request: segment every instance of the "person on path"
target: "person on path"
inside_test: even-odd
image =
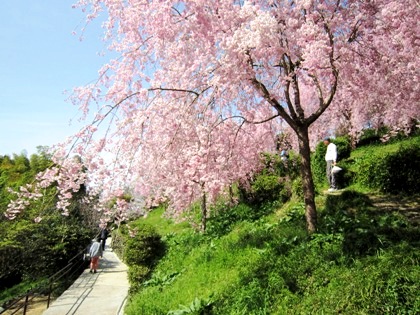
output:
[[[329,185],[329,187],[328,191],[333,191],[337,190],[335,174],[332,171],[332,167],[336,165],[337,157],[337,148],[335,144],[331,142],[330,138],[326,137],[323,142],[327,147],[325,158],[326,164],[326,174]]]
[[[280,157],[283,162],[286,162],[288,159],[289,155],[286,149],[283,149],[280,153]]]
[[[90,273],[96,273],[99,265],[99,257],[101,257],[103,256],[103,252],[100,238],[99,238],[94,241],[89,250],[90,258],[91,256],[90,269]]]
[[[105,245],[107,237],[108,239],[109,232],[106,227],[105,227],[101,229],[100,236],[102,247],[103,252],[105,249]]]

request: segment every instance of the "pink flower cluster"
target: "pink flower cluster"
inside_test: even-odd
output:
[[[104,24],[104,40],[118,57],[102,67],[95,83],[74,90],[72,101],[79,106],[84,120],[91,116],[92,107],[96,106],[93,120],[78,134],[63,145],[55,167],[41,174],[29,197],[25,191],[17,193],[19,198],[10,205],[7,215],[14,217],[48,186],[56,185],[58,196],[57,208],[66,214],[71,196],[84,184],[88,187],[91,202],[100,199],[96,209],[109,219],[125,220],[132,208],[120,197],[110,210],[110,201],[128,191],[135,200],[142,200],[147,205],[165,201],[169,202],[168,214],[181,218],[189,206],[202,199],[211,204],[233,184],[258,170],[260,151],[274,152],[276,134],[286,134],[290,143],[308,160],[309,146],[313,147],[323,135],[343,131],[357,137],[366,126],[392,125],[401,126],[412,120],[419,121],[419,41],[418,4],[416,0],[265,1],[215,1],[203,0],[176,2],[167,0],[156,1],[136,0],[80,0],[77,5],[86,12],[88,22],[105,12],[108,19]],[[66,156],[81,156],[81,162]]]

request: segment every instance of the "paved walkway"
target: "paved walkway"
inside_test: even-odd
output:
[[[58,299],[53,302],[43,315],[66,315],[81,314],[122,315],[129,287],[127,272],[127,266],[121,262],[113,252],[109,245],[106,246],[103,257],[100,261],[97,274],[89,273],[89,269],[86,269],[74,283],[74,284],[65,291]],[[109,238],[106,243],[111,244],[111,239]]]

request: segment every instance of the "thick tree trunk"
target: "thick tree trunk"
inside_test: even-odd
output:
[[[305,214],[308,232],[312,233],[316,231],[317,223],[317,214],[315,202],[315,192],[314,185],[311,168],[310,157],[310,147],[309,142],[308,127],[304,126],[299,128],[298,132],[299,146],[299,151],[301,158],[301,171],[305,208]]]

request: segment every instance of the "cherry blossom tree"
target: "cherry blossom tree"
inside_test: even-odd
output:
[[[177,214],[193,202],[201,199],[203,216],[207,215],[206,208],[227,186],[257,169],[260,151],[274,151],[276,135],[280,132],[294,135],[291,140],[301,157],[303,186],[308,230],[314,233],[317,219],[314,188],[310,163],[310,151],[316,140],[344,125],[354,136],[368,123],[380,121],[387,124],[400,125],[419,118],[418,57],[415,52],[418,45],[418,2],[414,0],[401,1],[383,0],[262,0],[248,1],[198,0],[194,1],[98,0],[80,0],[76,6],[87,12],[88,22],[105,13],[107,20],[103,25],[109,49],[117,53],[119,57],[100,68],[98,79],[94,84],[75,89],[73,99],[86,119],[94,115],[94,121],[69,142],[62,145],[67,151],[58,150],[60,159],[72,153],[81,155],[89,174],[86,179],[95,194],[101,193],[105,201],[130,186],[142,196],[168,200],[173,214]]]

